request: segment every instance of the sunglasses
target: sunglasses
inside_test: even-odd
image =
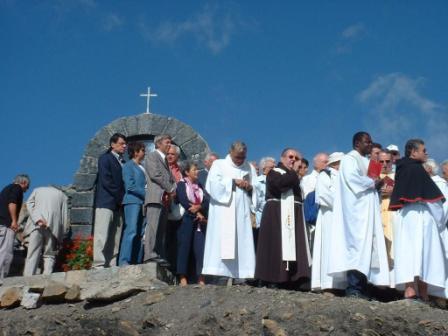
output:
[[[378,162],[383,163],[389,163],[392,161],[390,160],[381,160]]]
[[[291,159],[295,159],[297,161],[301,159],[297,156],[289,155],[288,158]]]

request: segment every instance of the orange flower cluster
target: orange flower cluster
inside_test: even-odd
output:
[[[63,271],[88,269],[92,267],[93,253],[93,238],[94,237],[90,236],[86,239],[82,239],[79,235],[71,240],[68,239],[63,241],[63,247],[61,251],[59,262],[59,268]]]

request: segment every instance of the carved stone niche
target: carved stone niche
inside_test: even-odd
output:
[[[72,236],[78,236],[85,237],[91,234],[94,217],[94,200],[95,186],[98,164],[97,166],[99,156],[105,152],[109,147],[109,139],[115,133],[122,133],[128,138],[128,142],[135,141],[144,141],[148,149],[153,149],[153,140],[156,135],[164,134],[168,134],[172,137],[173,143],[180,147],[181,151],[180,160],[188,159],[194,161],[201,167],[206,154],[210,151],[209,147],[205,140],[190,126],[176,119],[159,115],[146,113],[141,115],[120,118],[115,120],[98,131],[95,135],[89,142],[81,159],[79,168],[74,177],[74,181],[72,186],[67,192],[70,198],[70,219]]]

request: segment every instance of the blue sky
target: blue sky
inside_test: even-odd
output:
[[[249,157],[256,160],[265,155],[276,156],[286,146],[296,147],[310,159],[318,151],[349,151],[352,134],[359,130],[370,131],[374,140],[386,145],[394,143],[402,148],[407,138],[420,137],[426,140],[430,154],[439,161],[447,158],[448,131],[448,43],[448,2],[444,1],[191,1],[157,1],[47,0],[36,1],[0,0],[0,105],[3,143],[5,150],[0,177],[0,185],[4,186],[19,172],[29,172],[33,186],[71,183],[86,144],[101,127],[120,117],[145,112],[145,100],[139,96],[149,85],[160,96],[152,101],[152,112],[174,117],[190,125],[204,137],[214,151],[224,155],[230,143],[237,138],[243,140],[249,145]]]

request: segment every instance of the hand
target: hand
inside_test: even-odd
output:
[[[387,195],[391,195],[393,190],[393,186],[388,185],[384,185],[381,189],[382,195],[389,196]]]
[[[43,228],[47,227],[48,225],[47,221],[45,219],[41,219],[39,220],[38,220],[36,224],[40,227]]]
[[[196,220],[200,222],[204,222],[205,220],[205,218],[199,211],[196,215]]]
[[[234,182],[237,187],[242,188],[243,188],[243,183],[244,185],[245,181],[241,179],[234,179]]]
[[[201,209],[201,204],[189,204],[191,205],[189,209],[188,210],[193,213],[195,214],[196,213]]]
[[[175,190],[172,192],[168,193],[168,194],[170,198],[170,199],[174,199],[176,196],[176,191]]]
[[[385,183],[383,179],[379,179],[375,180],[375,186],[376,190],[380,190],[384,184]]]
[[[10,228],[12,230],[15,232],[17,232],[19,228],[17,221],[12,221]]]

